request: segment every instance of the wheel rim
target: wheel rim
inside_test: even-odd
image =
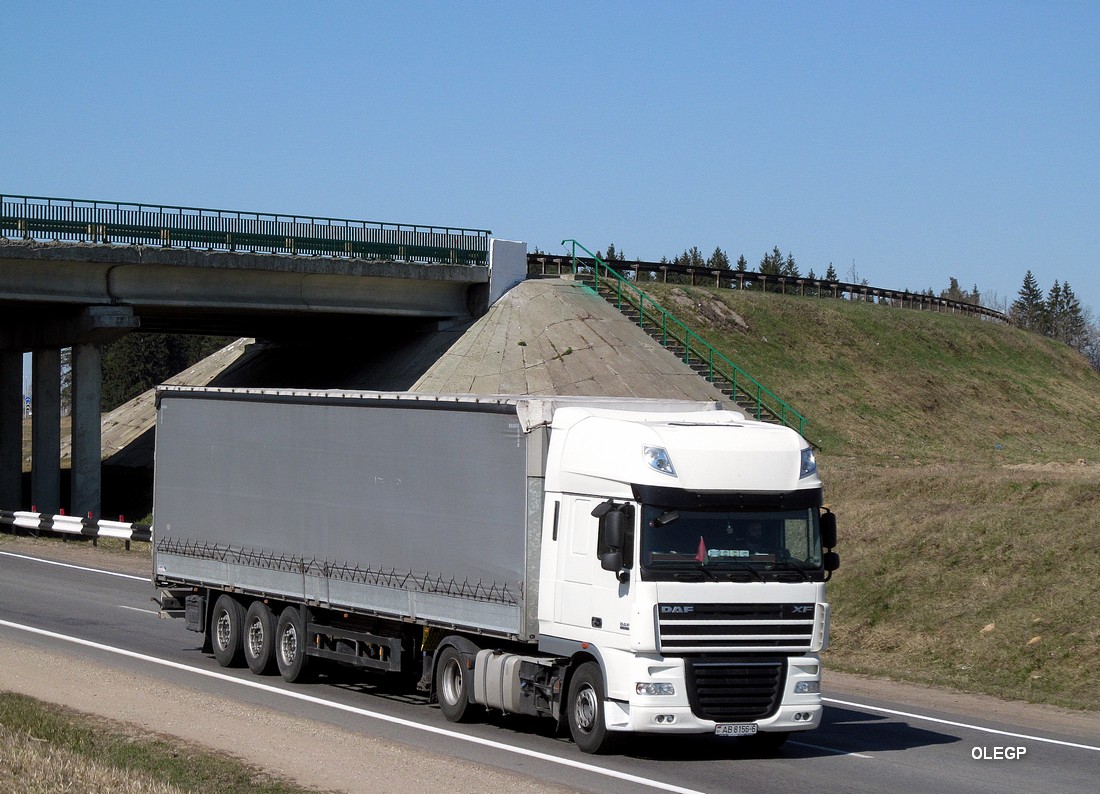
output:
[[[585,684],[578,691],[574,700],[574,717],[576,725],[580,730],[586,733],[591,732],[595,726],[598,706],[595,690],[590,685]]]
[[[263,650],[264,642],[264,628],[261,620],[255,619],[249,624],[247,632],[247,641],[249,652],[253,658],[258,658]]]
[[[449,705],[455,705],[461,701],[463,689],[463,678],[461,669],[456,659],[448,659],[444,665],[440,679],[440,694]]]
[[[288,624],[282,633],[280,644],[280,653],[284,664],[288,666],[294,663],[297,653],[297,649],[298,643],[296,629],[292,624]]]
[[[220,650],[226,650],[229,646],[232,628],[232,622],[227,612],[223,611],[219,616],[216,622],[216,640]]]

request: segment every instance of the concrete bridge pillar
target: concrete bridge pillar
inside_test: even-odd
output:
[[[23,436],[22,377],[22,351],[0,351],[0,509],[17,510],[22,508],[22,446]]]
[[[31,501],[40,513],[56,514],[61,506],[60,477],[60,396],[61,348],[44,348],[35,350],[32,354],[32,387],[33,391]]]
[[[98,345],[86,343],[72,346],[72,430],[71,459],[71,513],[75,516],[100,518],[102,477],[101,460],[101,436],[102,353]]]

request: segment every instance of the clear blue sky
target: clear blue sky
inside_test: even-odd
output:
[[[630,258],[658,259],[697,244],[707,255],[717,246],[755,266],[774,245],[820,275],[831,262],[843,279],[853,272],[880,287],[942,290],[951,278],[1011,301],[1030,268],[1045,291],[1056,280],[1068,280],[1085,305],[1100,313],[1100,48],[1100,2],[480,2],[476,3],[8,2],[4,4],[4,44],[0,51],[0,192],[479,227],[554,253],[566,237],[603,250],[611,241]]]

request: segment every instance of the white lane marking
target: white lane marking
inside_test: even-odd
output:
[[[536,759],[677,794],[705,794],[698,791],[535,751],[515,747],[499,742],[466,735],[452,731],[292,691],[281,689],[252,680],[238,678],[176,662],[20,624],[0,620],[1,626],[75,644],[157,665],[179,670],[297,700],[399,725],[405,727]]]
[[[52,565],[87,572],[96,573],[139,581],[151,583],[151,577],[145,577],[69,564],[32,556],[0,551],[0,555]]]
[[[132,611],[144,613],[156,616],[160,614],[158,611],[141,608],[139,608],[123,605],[118,605],[119,608]]]
[[[789,740],[787,744],[809,748],[830,753],[837,755],[844,755],[873,760],[872,756],[852,751],[847,751],[799,741]]]
[[[1053,739],[1033,735],[1004,731],[967,723],[949,720],[858,703],[823,697],[823,702],[868,710],[913,719],[1003,736],[1034,741],[1073,748],[1100,752],[1100,746],[1096,746]]]

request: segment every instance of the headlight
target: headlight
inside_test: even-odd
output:
[[[675,695],[675,689],[673,683],[663,682],[640,682],[636,684],[636,692],[638,695],[653,696],[658,696]]]
[[[796,683],[794,690],[794,694],[820,694],[820,681],[803,681]]]
[[[676,476],[675,470],[666,449],[659,447],[645,445],[643,448],[643,454],[648,465],[657,471],[672,476]]]
[[[813,474],[817,471],[815,456],[811,447],[806,447],[801,450],[801,462],[799,479],[805,478]]]

